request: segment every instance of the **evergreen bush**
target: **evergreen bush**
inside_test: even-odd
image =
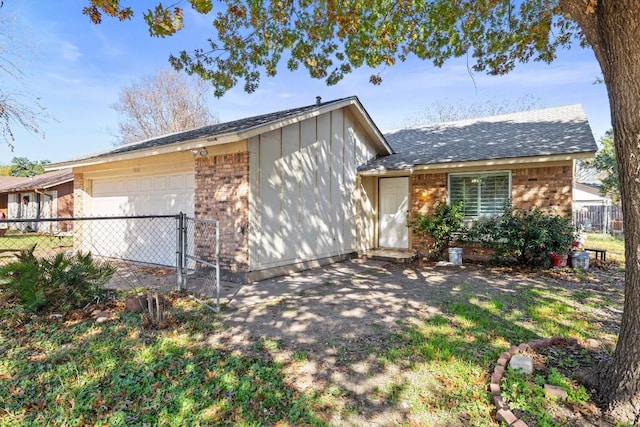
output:
[[[445,252],[456,234],[462,232],[464,228],[463,219],[462,204],[454,204],[450,205],[444,202],[438,205],[433,214],[427,215],[418,215],[407,224],[417,236],[431,236],[434,240],[431,257],[435,259],[443,259]]]
[[[575,237],[575,230],[569,219],[557,214],[547,213],[537,208],[525,210],[513,209],[511,205],[507,205],[502,215],[494,217],[482,218],[475,222],[465,234],[465,240],[479,243],[494,249],[494,258],[502,262],[511,261],[523,266],[538,267],[549,266],[549,253],[567,254]]]
[[[94,299],[104,297],[107,292],[104,286],[111,278],[115,270],[111,265],[94,259],[90,253],[84,254],[79,252],[71,255],[61,253],[49,258],[39,258],[34,255],[35,246],[20,253],[17,260],[0,268],[0,289],[11,292],[18,297],[24,307],[29,311],[48,310],[69,310],[81,307],[89,303]]]

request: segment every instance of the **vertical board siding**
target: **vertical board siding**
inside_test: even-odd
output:
[[[300,245],[300,257],[303,259],[311,259],[316,256],[318,245],[318,225],[320,222],[318,207],[317,191],[318,167],[317,157],[318,145],[316,135],[316,120],[307,120],[301,123],[301,132],[300,167],[301,171],[300,194],[300,227],[301,233],[299,241]]]
[[[331,145],[330,174],[331,178],[330,183],[331,227],[332,240],[331,247],[333,252],[340,252],[344,250],[343,228],[344,208],[345,199],[352,197],[351,194],[346,194],[343,184],[344,158],[344,121],[343,110],[331,111]]]
[[[248,200],[249,206],[249,269],[253,270],[259,265],[260,245],[262,238],[262,228],[260,220],[261,214],[260,155],[260,140],[259,136],[255,136],[248,139],[249,163],[249,178],[250,188]]]
[[[281,171],[277,164],[281,156],[281,129],[260,135],[260,194],[262,237],[260,243],[260,253],[259,260],[260,264],[278,261],[282,256],[283,247],[285,243],[280,232],[280,227],[282,207],[282,186]]]
[[[331,193],[331,173],[330,140],[331,136],[330,129],[330,114],[325,114],[317,118],[318,167],[317,171],[316,192],[316,196],[318,200],[318,220],[315,228],[317,235],[317,254],[330,253],[332,246],[333,238],[332,234],[333,228],[331,217],[332,206],[330,197]]]
[[[299,123],[282,128],[282,156],[279,162],[279,168],[282,172],[282,204],[280,220],[281,232],[282,238],[285,243],[281,256],[285,259],[295,259],[300,250],[299,217],[299,190],[301,178],[301,174],[299,158],[300,140],[300,128]]]
[[[359,207],[358,220],[362,223],[357,227],[358,237],[358,251],[363,252],[376,246],[377,241],[376,237],[377,219],[378,193],[377,180],[375,177],[365,176],[360,178],[360,186],[359,191],[361,194],[358,200],[359,202],[358,209]]]
[[[250,221],[249,266],[252,271],[303,261],[318,259],[358,250],[356,205],[359,194],[366,194],[357,188],[356,167],[375,155],[374,150],[368,146],[364,132],[356,128],[354,117],[345,110],[337,110],[254,137],[249,140],[251,194],[249,199]],[[373,231],[367,218],[365,234],[367,241],[371,240]],[[364,203],[363,210],[371,211],[371,203]]]
[[[342,216],[343,222],[342,226],[343,244],[345,248],[355,248],[356,220],[356,216],[355,201],[360,195],[356,187],[356,169],[358,165],[355,162],[355,145],[356,141],[354,128],[355,124],[351,115],[345,115],[344,128],[344,136],[345,140],[344,147],[344,155],[342,171],[343,177],[343,191],[352,193],[352,197],[343,197],[343,203]]]

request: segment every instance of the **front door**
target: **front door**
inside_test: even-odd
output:
[[[401,177],[397,178],[380,178],[379,183],[379,246],[386,248],[397,248],[408,249],[409,245],[408,233],[408,229],[406,225],[409,199],[409,182],[407,177]]]

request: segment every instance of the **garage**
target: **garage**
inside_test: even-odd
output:
[[[93,253],[103,256],[154,264],[175,266],[176,232],[175,218],[156,218],[160,215],[175,215],[182,212],[190,216],[194,215],[194,172],[121,179],[101,180],[97,179],[92,182],[92,191],[89,211],[93,217],[137,217],[142,216],[146,218],[125,218],[88,221],[82,226],[88,229],[83,232],[83,247]]]
[[[119,216],[142,215],[175,215],[181,211],[193,217],[194,209],[194,173],[185,173],[181,174],[162,175],[115,180],[94,180],[92,187],[91,211],[93,216]]]

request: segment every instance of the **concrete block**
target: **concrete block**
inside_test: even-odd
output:
[[[533,360],[530,356],[516,355],[511,358],[509,363],[509,367],[513,369],[519,369],[525,374],[531,374],[533,371]]]

